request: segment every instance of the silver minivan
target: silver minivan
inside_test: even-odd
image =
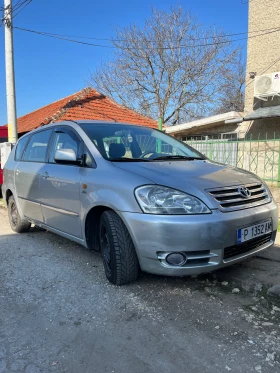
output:
[[[18,233],[29,231],[32,223],[92,249],[101,251],[106,275],[110,282],[120,285],[136,280],[141,270],[160,275],[181,276],[206,273],[245,259],[273,245],[276,235],[278,220],[277,206],[266,184],[255,175],[244,170],[213,162],[187,145],[159,131],[141,126],[117,123],[81,121],[65,121],[37,129],[21,137],[11,154],[4,170],[3,196],[8,206],[11,228]]]

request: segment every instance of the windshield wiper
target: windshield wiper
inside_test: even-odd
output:
[[[187,160],[191,161],[194,160],[203,160],[206,158],[198,157],[187,156],[179,155],[165,155],[167,156],[162,156],[151,159],[154,161],[155,160],[170,160],[168,159],[174,160],[178,159],[178,160],[182,159],[183,160]]]
[[[123,157],[121,158],[109,158],[108,160],[112,162],[149,162],[149,160],[145,159],[133,158],[129,158]]]

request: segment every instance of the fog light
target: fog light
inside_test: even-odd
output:
[[[185,264],[187,259],[186,258],[185,254],[181,253],[171,253],[166,256],[166,262],[171,265],[176,266],[181,266]]]

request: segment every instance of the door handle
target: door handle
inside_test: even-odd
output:
[[[43,172],[45,173],[41,174],[42,178],[45,179],[49,178],[49,173],[47,172]]]
[[[21,173],[20,172],[17,168],[16,172],[16,176],[17,176]]]

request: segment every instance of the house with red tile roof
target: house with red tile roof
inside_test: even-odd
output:
[[[153,128],[157,128],[157,122],[150,118],[142,115],[132,110],[118,104],[114,101],[103,95],[89,86],[81,91],[52,103],[23,116],[18,119],[18,133],[21,135],[34,129],[54,122],[69,120],[97,120],[137,124]]]

